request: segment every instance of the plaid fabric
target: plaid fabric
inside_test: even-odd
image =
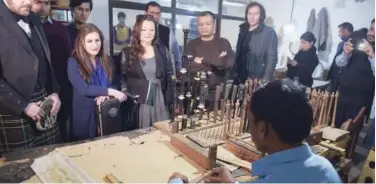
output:
[[[37,130],[36,126],[36,122],[29,118],[25,116],[0,115],[0,153],[17,151],[19,150],[42,146],[59,143],[60,141],[60,132],[57,122],[54,127],[45,131],[41,131]],[[31,98],[31,102],[36,102],[44,100],[47,95],[45,88],[41,91],[33,94]]]

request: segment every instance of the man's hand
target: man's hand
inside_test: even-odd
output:
[[[61,104],[61,102],[59,98],[58,94],[54,93],[45,98],[49,98],[53,100],[53,105],[50,113],[53,115],[57,115],[57,114],[59,111]]]
[[[105,100],[109,99],[109,96],[100,96],[95,98],[96,103],[98,106],[104,102]]]
[[[359,48],[359,50],[360,50],[367,54],[368,56],[373,58],[375,55],[374,49],[373,48],[367,40],[363,39],[363,43],[362,44]]]
[[[195,62],[199,64],[202,64],[203,57],[195,57],[194,59],[194,63]]]
[[[219,58],[225,57],[227,54],[227,53],[228,52],[224,51],[220,53]]]
[[[353,49],[353,44],[351,42],[351,37],[344,45],[343,49],[345,53],[345,54],[349,56],[352,52],[354,48]]]
[[[205,182],[208,183],[234,183],[236,182],[230,171],[226,168],[224,167],[220,167],[218,168],[214,168],[211,175],[204,178]]]
[[[179,178],[179,179],[183,180],[184,183],[188,183],[188,178],[184,175],[180,173],[176,172],[172,174],[172,175],[169,179],[169,181],[175,178]]]
[[[29,117],[35,121],[39,121],[41,118],[42,117],[38,114],[40,114],[40,110],[41,110],[37,103],[31,102],[31,104],[30,102],[26,108],[25,107],[24,113]]]

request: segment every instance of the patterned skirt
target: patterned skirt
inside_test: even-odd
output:
[[[57,121],[52,128],[42,131],[37,130],[35,121],[24,115],[20,117],[21,116],[8,115],[0,114],[0,153],[10,152],[41,146],[59,143],[61,142],[59,127]],[[31,102],[36,102],[43,101],[47,94],[46,90],[43,90],[39,92],[32,95]]]

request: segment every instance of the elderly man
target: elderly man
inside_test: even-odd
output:
[[[59,88],[54,75],[51,64],[49,47],[38,16],[31,12],[32,0],[2,0],[0,3],[0,39],[3,44],[0,44],[0,65],[1,69],[0,80],[0,114],[1,118],[0,129],[3,129],[0,133],[0,152],[6,152],[29,148],[37,146],[57,143],[60,139],[59,129],[56,123],[43,118],[46,118],[45,114],[57,115],[60,107],[60,101],[57,93]],[[46,112],[40,106],[47,96],[52,102],[52,108],[50,112]]]

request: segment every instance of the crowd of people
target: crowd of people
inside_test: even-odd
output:
[[[0,119],[0,152],[5,153],[44,145],[83,140],[98,136],[95,107],[111,97],[123,102],[130,101],[132,95],[138,95],[138,100],[129,104],[139,103],[137,128],[151,127],[154,122],[170,119],[174,110],[174,81],[176,72],[182,68],[181,53],[172,30],[160,23],[161,7],[157,2],[152,1],[145,5],[145,14],[137,15],[135,25],[131,28],[120,22],[113,30],[116,44],[127,43],[126,47],[121,49],[118,66],[111,56],[104,52],[104,34],[95,24],[86,23],[94,6],[92,0],[71,0],[70,5],[73,21],[66,26],[50,17],[51,7],[51,0],[1,0],[0,5]],[[278,37],[274,29],[265,25],[266,10],[260,3],[252,2],[245,9],[245,22],[239,26],[239,33],[235,53],[227,39],[214,35],[216,16],[210,11],[201,12],[197,17],[197,26],[199,37],[190,41],[185,48],[184,54],[193,57],[192,72],[211,71],[213,75],[208,82],[209,93],[213,93],[217,85],[231,78],[238,84],[243,83],[249,78],[257,78],[269,82],[255,93],[250,108],[250,130],[257,149],[270,155],[252,164],[253,173],[260,176],[258,182],[341,182],[332,165],[321,157],[314,155],[303,141],[308,136],[312,126],[312,110],[301,86],[311,87],[313,83],[312,74],[319,62],[315,45],[316,39],[314,33],[306,32],[301,35],[300,49],[293,59],[289,59],[287,76],[293,80],[274,80],[274,74],[278,58]],[[366,107],[370,112],[374,96],[374,32],[374,18],[369,28],[355,31],[351,23],[345,22],[339,26],[339,35],[343,41],[339,45],[328,76],[331,81],[329,92],[340,90],[336,120],[337,129],[349,118],[354,118],[362,107]],[[227,169],[215,169],[216,175],[206,179],[212,182],[234,182]],[[171,182],[181,182],[186,179],[182,174],[176,173],[171,178]],[[47,113],[42,106],[47,101],[51,102],[52,107]],[[121,12],[117,17],[122,20],[127,16]],[[46,114],[57,119],[46,121]],[[374,131],[373,140],[369,145],[374,146]],[[288,174],[292,170],[299,173]]]

